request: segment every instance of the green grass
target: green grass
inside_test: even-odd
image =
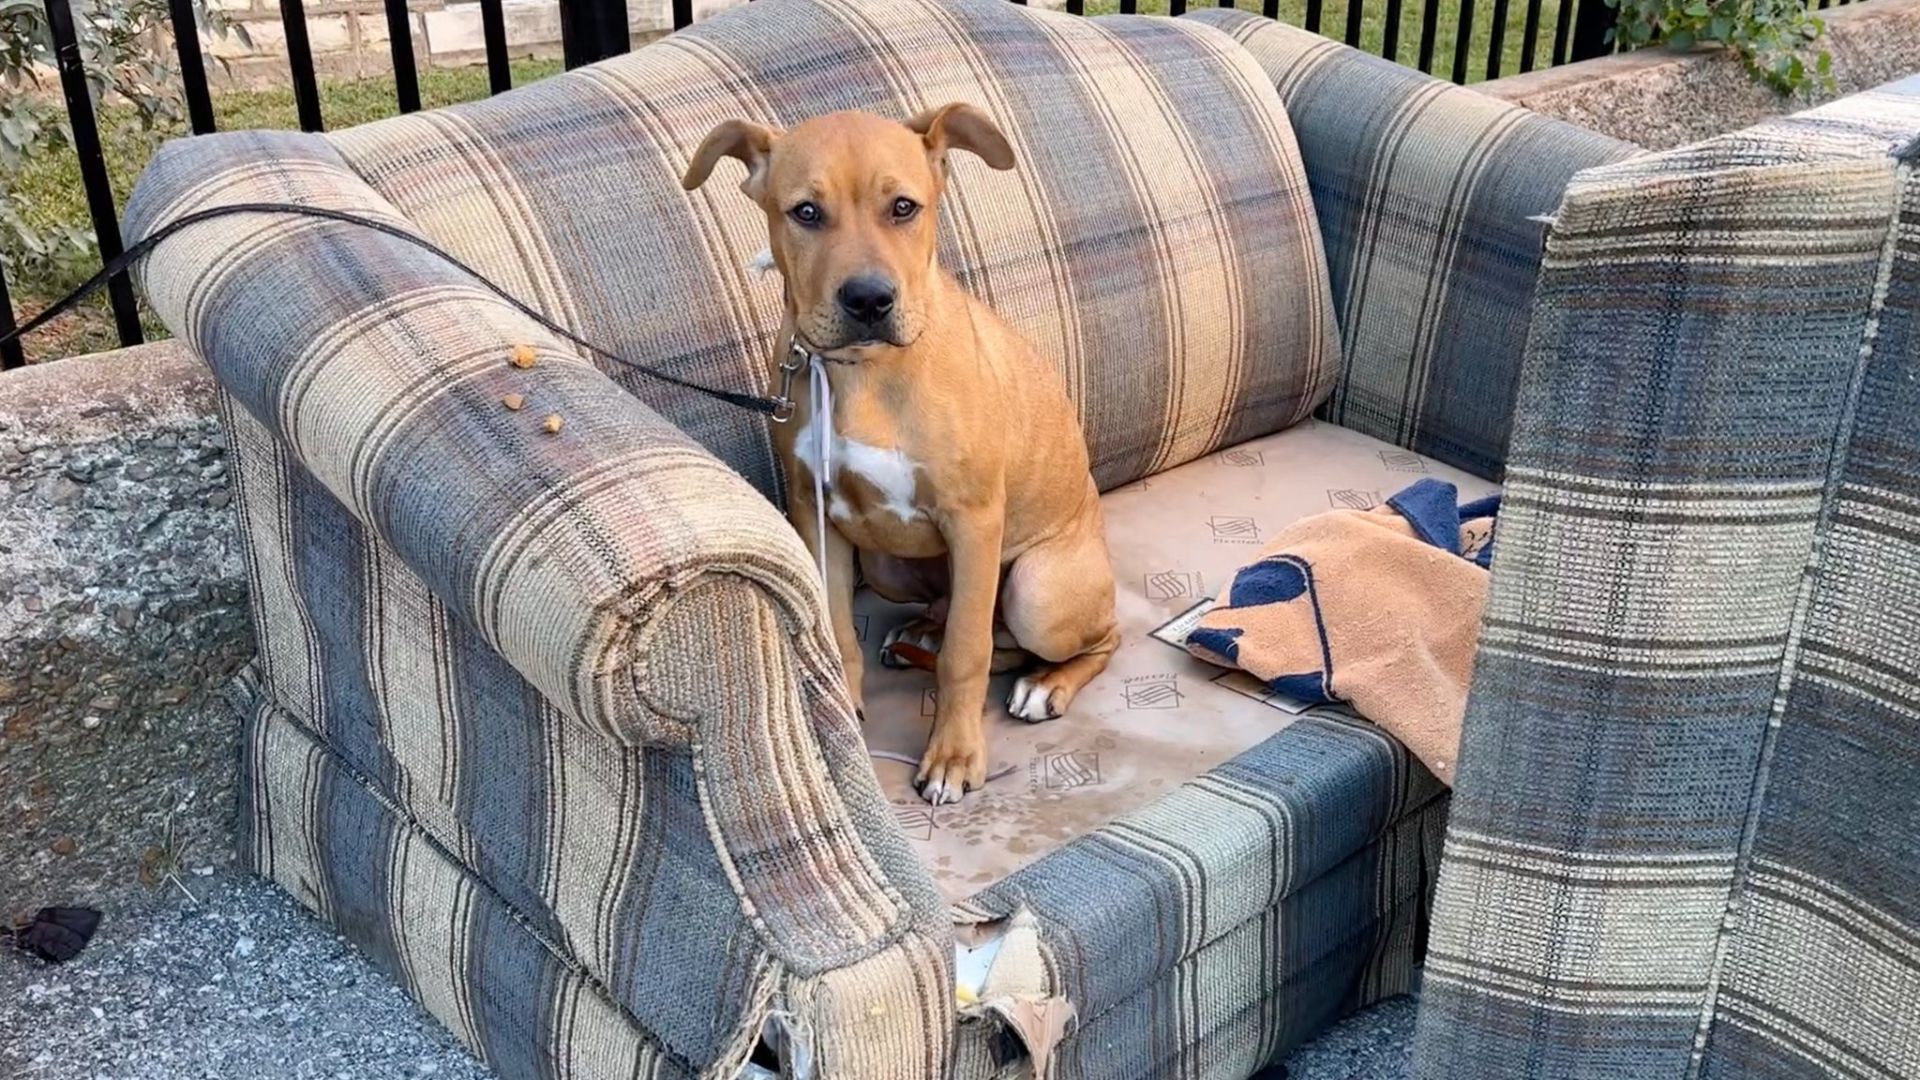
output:
[[[89,221],[76,161],[69,152],[44,157],[4,181],[15,192],[24,193],[28,219],[34,225],[84,225]],[[30,361],[114,347],[117,343],[104,298],[98,298],[35,335],[25,344]],[[128,109],[109,107],[102,114],[102,136],[115,195],[122,203],[153,150],[172,132],[143,132]],[[1443,78],[1451,75],[1461,5],[1473,3],[1472,29],[1468,41],[1468,82],[1485,78],[1494,0],[1438,0],[1439,18],[1433,44],[1433,70]],[[322,83],[322,114],[328,129],[339,129],[397,113],[391,77]],[[213,100],[220,130],[298,127],[291,89],[219,92]],[[483,68],[422,71],[420,78],[423,103],[430,107],[486,97],[487,77]],[[17,308],[24,317],[67,292],[92,272],[90,267],[70,273],[10,280]],[[1426,0],[1402,0],[1396,59],[1409,66],[1418,66],[1421,22]],[[1526,0],[1508,0],[1501,74],[1519,72]],[[1359,47],[1378,55],[1383,48],[1387,0],[1364,0]],[[1558,1],[1544,0],[1533,66],[1550,64]],[[1344,38],[1349,0],[1323,0],[1319,30],[1331,37]],[[561,70],[558,60],[524,60],[513,63],[513,83],[520,86]],[[1306,0],[1280,0],[1279,18],[1293,25],[1306,25]],[[1118,12],[1119,0],[1087,0],[1088,14]],[[1167,0],[1140,0],[1139,12],[1165,14]],[[146,320],[150,338],[165,333],[150,316]],[[1259,11],[1263,0],[1240,0],[1239,6]]]

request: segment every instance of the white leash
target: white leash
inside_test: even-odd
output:
[[[828,500],[831,489],[829,478],[833,475],[832,448],[834,442],[832,393],[824,361],[819,355],[809,354],[809,390],[814,422],[818,424],[817,447],[817,467],[814,471],[817,535],[817,560],[824,588],[827,583],[827,565],[826,561]]]
[[[832,487],[832,449],[834,441],[832,392],[824,359],[801,344],[796,335],[791,341],[788,354],[780,363],[781,381],[778,400],[788,403],[787,413],[774,415],[775,422],[785,422],[791,415],[791,387],[795,377],[804,367],[808,373],[811,414],[808,424],[815,425],[815,460],[811,468],[816,506],[816,559],[823,586],[827,583],[826,547],[827,529],[827,506]]]
[[[827,526],[827,501],[831,493],[833,429],[832,393],[823,358],[802,345],[796,333],[790,340],[789,354],[779,365],[782,376],[778,400],[786,405],[785,412],[772,414],[775,423],[784,423],[792,414],[791,386],[795,375],[804,367],[808,370],[810,402],[813,409],[813,422],[818,423],[816,468],[812,469],[816,509],[816,559],[823,586],[827,584],[826,546]],[[747,265],[757,273],[764,274],[777,269],[771,248],[758,251]]]

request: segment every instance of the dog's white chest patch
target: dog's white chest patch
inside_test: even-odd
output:
[[[904,521],[911,521],[922,513],[914,502],[917,464],[900,450],[880,447],[835,435],[830,450],[832,475],[827,478],[830,486],[838,488],[843,477],[856,474],[880,496],[884,510]],[[796,434],[795,454],[811,475],[818,475],[820,467],[820,435],[811,418]],[[852,518],[852,509],[837,489],[829,501],[829,513],[838,522]]]

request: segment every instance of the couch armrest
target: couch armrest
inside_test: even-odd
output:
[[[1343,345],[1343,370],[1323,414],[1332,421],[1494,479],[1503,464],[1545,226],[1574,172],[1631,156],[1637,148],[1242,10],[1210,9],[1188,15],[1220,27],[1244,44],[1275,83],[1296,133],[1324,243]]]
[[[716,458],[611,380],[573,348],[429,252],[352,224],[251,214],[209,221],[162,244],[141,269],[141,284],[156,312],[206,360],[225,389],[360,522],[393,549],[444,603],[479,630],[519,672],[575,719],[626,743],[686,742],[689,714],[647,687],[653,677],[644,626],[662,616],[674,594],[718,574],[764,590],[799,633],[817,633],[824,615],[811,561],[779,511]],[[294,201],[353,211],[409,229],[408,221],[314,137],[264,131],[178,141],[165,148],[139,185],[128,209],[128,233],[135,239],[184,212],[225,202]],[[523,370],[508,361],[519,344],[533,345],[538,365]],[[502,403],[516,393],[526,402],[519,412]],[[551,415],[564,425],[556,434],[542,426]]]
[[[1547,247],[1517,411],[1507,489],[1427,957],[1415,1075],[1424,1077],[1727,1076],[1819,1074],[1844,1061],[1898,1076],[1919,1062],[1911,1006],[1873,989],[1912,978],[1911,942],[1920,931],[1920,882],[1907,823],[1919,812],[1912,644],[1920,627],[1913,508],[1919,505],[1915,247],[1920,185],[1896,152],[1920,134],[1920,98],[1873,93],[1694,146],[1588,171],[1573,180]]]
[[[287,547],[331,548],[281,578],[286,626],[262,630],[311,642],[315,715],[297,716],[530,918],[559,937],[645,1021],[719,1007],[713,1002],[669,1002],[671,982],[634,989],[645,957],[697,955],[725,968],[740,950],[764,949],[788,1009],[857,1036],[875,1004],[893,1032],[835,1046],[847,1076],[907,1076],[945,1053],[952,997],[923,991],[951,963],[943,904],[896,826],[865,755],[811,559],[780,511],[732,470],[535,323],[434,256],[400,240],[348,224],[250,214],[213,220],[160,245],[139,276],[152,306],[212,367],[246,435],[241,480],[295,489],[303,531],[252,543],[255,560],[301,558]],[[346,209],[409,227],[319,139],[286,133],[241,133],[171,143],[145,174],[127,211],[133,237],[189,210],[225,202],[293,201]],[[636,875],[624,888],[664,892],[663,910],[730,889],[740,910],[682,930],[680,942],[608,937],[607,889]],[[454,765],[436,765],[453,797],[423,795],[400,773],[421,744],[500,731],[495,798],[462,798]],[[567,869],[586,823],[632,813],[659,804],[671,852],[581,853],[591,877]],[[325,574],[394,554],[430,598],[370,604]],[[448,685],[457,702],[387,704],[396,669]],[[542,728],[547,710],[520,689],[521,678],[574,724],[603,735],[611,752]],[[372,655],[400,632],[434,641],[410,669]],[[438,605],[479,646],[448,659],[446,649],[426,605]],[[573,798],[570,833],[540,833],[542,809]],[[626,796],[618,778],[662,769],[654,796]],[[518,344],[534,346],[534,367],[509,362]],[[573,767],[594,780],[552,780]],[[708,1046],[711,1032],[677,1045]]]

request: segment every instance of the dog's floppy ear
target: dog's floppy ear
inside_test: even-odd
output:
[[[906,122],[908,128],[922,135],[930,156],[937,165],[944,165],[946,153],[952,148],[971,151],[997,171],[1014,168],[1015,158],[1010,144],[991,119],[982,111],[969,104],[955,102],[924,111]]]
[[[732,157],[746,164],[748,173],[741,190],[755,200],[759,200],[771,151],[777,134],[769,128],[744,120],[729,120],[715,127],[705,138],[696,151],[682,179],[683,187],[690,192],[705,183],[720,158]]]

